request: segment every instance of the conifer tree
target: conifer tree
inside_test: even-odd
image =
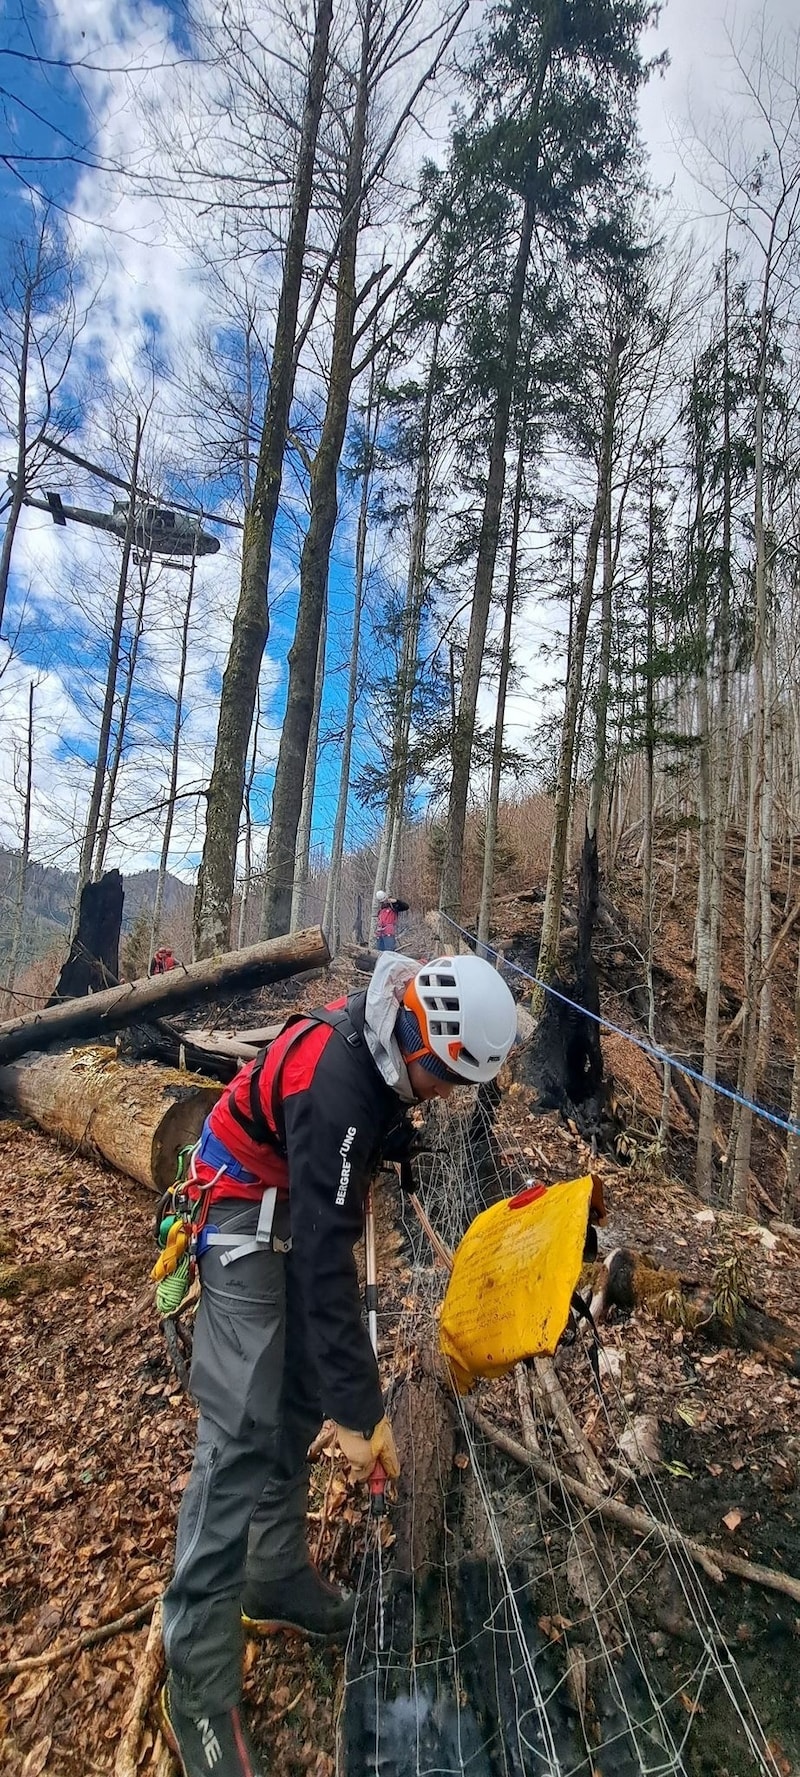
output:
[[[636,96],[647,74],[638,39],[655,12],[644,0],[504,0],[491,12],[489,29],[469,73],[470,112],[459,125],[452,146],[447,195],[450,212],[459,221],[474,261],[480,263],[477,247],[493,240],[496,274],[494,314],[497,341],[491,402],[491,430],[473,597],[455,735],[441,899],[442,914],[458,919],[465,820],[476,710],[498,544],[511,405],[521,341],[523,308],[535,231],[574,250],[590,235],[601,233],[611,198],[637,158]]]

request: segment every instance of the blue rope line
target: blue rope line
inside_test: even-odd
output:
[[[481,941],[446,914],[441,915],[449,924],[473,945],[479,945],[488,953],[502,962],[503,967],[519,975],[532,984],[598,1025],[632,1043],[649,1056],[681,1073],[700,1085],[710,1087],[713,1091],[745,1109],[789,1135],[800,1135],[800,1124],[787,1119],[716,1081],[620,1026],[580,1005],[561,992],[508,959],[492,946]]]

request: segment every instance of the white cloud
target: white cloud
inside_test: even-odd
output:
[[[84,170],[70,201],[84,302],[97,290],[75,353],[75,386],[84,378],[90,397],[104,376],[117,391],[137,388],[141,399],[153,391],[147,351],[153,340],[166,361],[184,366],[198,326],[220,321],[222,310],[203,263],[226,250],[215,206],[161,204],[138,180]],[[101,631],[109,629],[117,546],[76,525],[58,531],[44,514],[23,514],[14,561],[15,604],[26,601],[25,657],[12,663],[0,684],[0,716],[18,748],[24,730],[27,676],[41,674],[36,696],[35,842],[46,854],[74,862],[74,839],[86,801],[89,773],[74,757],[90,746],[93,729],[91,660]],[[123,164],[141,176],[152,166],[153,127],[173,128],[185,149],[202,110],[221,174],[233,167],[236,152],[212,120],[208,100],[218,95],[223,76],[217,68],[187,65],[172,9],[138,0],[56,0],[50,16],[54,48],[132,71],[126,74],[84,73],[81,78],[95,126],[94,149],[100,161]],[[677,139],[728,96],[734,111],[739,103],[725,29],[737,38],[761,13],[754,0],[724,10],[693,0],[669,0],[652,40],[652,50],[668,46],[673,61],[664,78],[655,77],[641,98],[641,115],[657,180],[674,185],[673,204],[684,216],[704,217],[708,208],[686,170]],[[157,854],[157,819],[126,817],[159,798],[168,775],[170,716],[177,680],[177,613],[186,588],[177,573],[154,596],[143,644],[143,682],[131,715],[137,743],[120,775],[120,825],[110,853],[133,867]],[[192,791],[207,781],[216,736],[217,686],[224,667],[239,579],[238,540],[228,532],[218,555],[200,561],[182,744],[180,789]],[[542,711],[544,672],[538,647],[556,622],[552,609],[530,600],[517,622],[516,648],[523,679],[509,699],[507,738],[520,745]],[[274,759],[286,661],[273,639],[265,658],[262,770]],[[154,423],[175,465],[190,448],[169,382],[156,378]],[[445,87],[426,114],[426,131],[405,149],[406,168],[425,153],[439,153],[446,131],[449,96]],[[274,304],[274,261],[249,257],[229,275],[255,281],[265,315]],[[198,804],[188,795],[176,818],[175,858],[198,854]],[[0,788],[6,843],[17,826],[17,807],[9,774],[14,748],[7,748]],[[796,0],[770,0],[769,23],[774,30],[794,25]],[[324,366],[309,355],[305,390],[316,400],[324,386]],[[296,563],[276,552],[271,583],[276,587],[293,582]],[[345,511],[336,550],[352,553],[352,519]],[[482,694],[480,718],[490,721],[495,691],[490,684]],[[472,6],[465,31],[478,26],[483,8]],[[258,17],[275,30],[274,12],[263,4]],[[69,594],[78,581],[83,585],[83,609]],[[370,250],[378,248],[387,231],[376,225]],[[401,570],[395,552],[389,551],[390,571]],[[157,170],[164,179],[170,165],[163,159]],[[69,624],[68,645],[59,631]]]

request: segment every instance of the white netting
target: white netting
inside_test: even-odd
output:
[[[778,1767],[697,1565],[656,1531],[638,1540],[613,1534],[599,1509],[582,1506],[563,1486],[564,1446],[533,1395],[534,1426],[541,1456],[555,1473],[547,1487],[504,1459],[455,1395],[460,1468],[427,1419],[410,1437],[411,1492],[418,1463],[430,1492],[432,1472],[440,1492],[441,1531],[426,1570],[386,1581],[391,1562],[372,1528],[364,1554],[340,1720],[339,1771],[352,1777],[623,1777],[656,1777],[693,1772],[692,1735],[698,1712],[712,1707],[728,1725],[731,1772],[779,1774]],[[481,1124],[473,1099],[457,1109],[436,1107],[423,1201],[435,1231],[451,1250],[483,1203],[516,1187],[532,1166],[501,1104],[493,1132]],[[447,1279],[407,1203],[402,1215],[412,1268],[395,1326],[395,1372],[435,1347],[435,1316]],[[661,1579],[680,1600],[684,1639],[670,1643],[668,1659],[650,1624],[647,1601]],[[631,1418],[620,1388],[608,1376],[593,1395],[614,1445]],[[482,1384],[475,1393],[482,1414],[520,1438],[508,1408],[515,1399],[508,1383]],[[657,1472],[644,1483],[628,1475],[632,1502],[677,1530]],[[587,1347],[579,1333],[568,1356],[590,1391],[593,1387]]]

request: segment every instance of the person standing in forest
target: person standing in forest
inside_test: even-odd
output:
[[[176,966],[176,959],[170,946],[161,946],[154,954],[149,971],[151,976],[162,974],[172,971]]]
[[[375,895],[378,908],[376,923],[376,947],[379,952],[396,952],[399,917],[401,913],[408,911],[409,904],[399,898],[390,898],[384,890],[378,890]]]
[[[397,954],[379,958],[368,989],[291,1021],[263,1053],[238,1073],[210,1112],[191,1163],[189,1188],[202,1290],[194,1337],[191,1389],[200,1409],[196,1450],[179,1517],[175,1570],[162,1602],[167,1681],[160,1700],[163,1730],[187,1777],[259,1777],[259,1765],[241,1714],[243,1620],[251,1634],[288,1629],[325,1640],[347,1635],[354,1609],[354,1597],[327,1582],[309,1560],[306,1530],[310,1446],[325,1418],[331,1419],[351,1480],[368,1481],[378,1460],[389,1478],[400,1473],[394,1438],[384,1408],[375,1357],[364,1322],[353,1247],[362,1235],[365,1193],[381,1161],[407,1156],[415,1132],[405,1116],[410,1106],[495,1078],[516,1037],[516,1006],[508,987],[489,963],[472,955],[441,957],[427,964]]]

